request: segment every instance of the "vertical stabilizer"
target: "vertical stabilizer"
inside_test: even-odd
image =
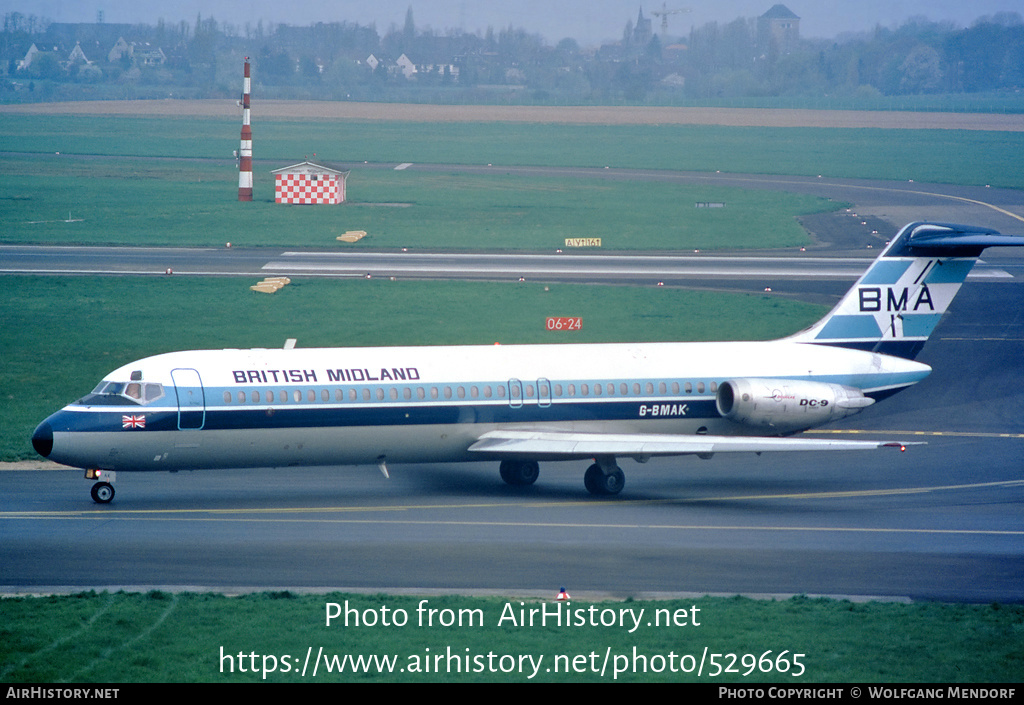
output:
[[[1024,238],[1004,236],[993,230],[980,227],[938,223],[916,222],[904,227],[840,302],[829,314],[810,328],[787,339],[792,341],[860,349],[912,359],[917,355],[945,312],[983,250],[991,246],[1024,246]]]

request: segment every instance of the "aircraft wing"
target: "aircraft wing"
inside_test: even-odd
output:
[[[531,430],[495,430],[483,434],[468,450],[495,455],[562,458],[590,458],[600,456],[626,456],[639,457],[696,454],[701,455],[734,452],[812,451],[835,450],[862,450],[886,447],[905,448],[906,444],[895,441],[861,441],[790,437],[764,437],[649,434],[616,434]]]

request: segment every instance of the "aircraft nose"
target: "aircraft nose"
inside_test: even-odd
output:
[[[53,447],[53,433],[52,428],[48,422],[44,420],[35,430],[32,437],[32,444],[37,453],[44,457],[48,457],[52,451]]]

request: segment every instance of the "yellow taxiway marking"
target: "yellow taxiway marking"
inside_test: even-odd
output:
[[[844,188],[886,192],[908,193],[958,201],[973,204],[992,209],[1018,221],[1024,222],[1024,217],[994,204],[979,200],[955,195],[910,189],[900,189],[891,187],[848,184],[844,184]],[[770,183],[783,184],[805,184],[805,181],[796,181],[782,178],[780,179],[772,179]],[[724,181],[745,180],[744,177],[731,178],[725,177],[718,179]]]
[[[293,523],[316,524],[440,526],[475,527],[503,527],[557,529],[612,529],[623,530],[708,531],[798,532],[892,534],[949,535],[972,536],[1005,536],[1024,537],[1024,530],[933,529],[921,528],[873,527],[736,525],[699,524],[653,524],[598,522],[573,523],[569,522],[506,521],[468,520],[360,519],[325,518],[317,519],[256,518],[201,518],[202,521],[258,523]],[[148,521],[169,519],[166,517],[143,517]],[[80,518],[103,518],[84,516]],[[189,520],[200,519],[192,516]]]
[[[1024,433],[965,432],[945,431],[886,430],[825,430],[817,429],[807,433],[815,435],[819,434],[842,435],[848,434],[855,435],[873,435],[877,436],[894,435],[904,435],[950,437],[1004,438],[1019,439],[1024,439]]]
[[[1024,531],[944,529],[865,528],[859,527],[743,526],[556,522],[465,520],[353,518],[299,518],[299,515],[319,514],[324,515],[408,512],[416,511],[543,508],[588,508],[596,506],[595,502],[584,500],[568,501],[497,502],[461,504],[384,505],[368,507],[316,507],[229,509],[123,510],[104,508],[76,511],[44,511],[0,512],[0,519],[69,519],[74,518],[100,520],[129,519],[157,521],[206,521],[389,524],[473,526],[499,526],[581,528],[617,528],[686,530],[699,529],[892,533],[1004,535],[1024,535]],[[810,500],[919,494],[944,491],[1018,487],[1024,485],[1024,479],[956,485],[828,492],[741,495],[677,499],[616,501],[602,505],[610,509],[625,505],[691,504],[733,501]]]
[[[990,208],[1011,218],[1024,222],[1024,217],[1023,217],[1005,209],[990,203],[979,200],[964,197],[921,191],[907,191],[910,193],[950,199],[979,205]]]

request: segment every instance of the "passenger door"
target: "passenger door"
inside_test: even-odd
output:
[[[178,368],[171,371],[172,379],[174,383],[178,406],[178,430],[201,430],[205,424],[205,396],[201,379],[197,370],[189,368]]]

